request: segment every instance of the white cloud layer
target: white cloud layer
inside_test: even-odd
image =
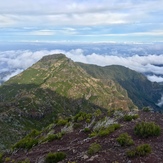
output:
[[[160,107],[163,106],[163,94],[162,96],[158,103],[156,104]]]
[[[22,69],[16,69],[15,71],[8,75],[3,78],[2,81],[6,81],[10,79],[12,77],[22,72],[24,70]]]
[[[154,75],[150,76],[148,74],[147,78],[149,78],[147,79],[153,82],[157,81],[158,82],[163,82],[163,77]]]
[[[94,64],[102,66],[111,65],[121,65],[142,73],[149,73],[154,74],[156,75],[148,76],[150,75],[147,76],[149,80],[158,82],[162,82],[163,78],[158,75],[163,75],[163,67],[156,65],[163,65],[163,55],[153,55],[141,56],[135,55],[128,57],[117,56],[109,55],[102,55],[93,53],[89,55],[85,55],[83,50],[81,49],[74,49],[69,51],[61,50],[53,50],[49,51],[47,50],[37,51],[33,52],[29,50],[25,50],[21,51],[22,50],[14,51],[6,51],[0,52],[0,73],[3,72],[11,71],[11,69],[13,73],[8,75],[3,78],[4,81],[8,80],[11,77],[19,73],[23,70],[26,69],[43,57],[43,56],[51,54],[62,53],[73,60],[78,62],[82,62],[90,64]]]

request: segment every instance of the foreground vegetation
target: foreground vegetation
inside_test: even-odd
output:
[[[48,153],[45,158],[45,163],[56,163],[65,159],[66,158],[66,154],[63,152],[57,152],[55,153]]]
[[[128,132],[122,132],[115,137],[112,141],[115,142],[112,144],[120,144],[117,147],[119,151],[123,151],[123,152],[126,157],[134,159],[139,157],[148,156],[153,150],[150,143],[145,143],[137,144],[137,138],[143,142],[144,138],[156,137],[161,134],[161,130],[160,126],[153,122],[140,121],[140,119],[135,118],[129,121],[125,119],[126,115],[132,115],[132,117],[138,117],[136,113],[132,112],[132,114],[127,113],[121,109],[117,109],[108,113],[97,110],[92,114],[84,112],[78,112],[75,116],[67,117],[60,117],[53,123],[49,125],[41,131],[33,130],[26,136],[15,144],[12,149],[13,152],[18,150],[23,151],[33,151],[37,146],[42,145],[49,143],[62,143],[66,138],[75,133],[79,135],[83,134],[85,138],[82,142],[81,146],[85,144],[83,152],[86,158],[90,158],[94,156],[102,154],[103,152],[107,150],[105,143],[108,141],[110,141],[110,135],[114,135],[114,133],[118,133],[120,129],[123,131],[123,127],[129,123],[136,123],[132,127],[132,132],[128,133]],[[64,151],[60,150],[60,151],[55,150],[53,151],[46,152],[46,155],[43,156],[45,163],[57,162],[68,159],[71,152]],[[16,163],[16,161],[5,154],[0,155],[0,162],[9,161]],[[21,163],[30,163],[30,161],[27,157],[27,159],[18,161]],[[117,122],[121,121],[121,125]],[[88,139],[88,144],[83,142],[87,142]],[[132,138],[134,134],[134,139]],[[64,149],[64,146],[61,148]]]
[[[159,136],[161,131],[161,130],[160,126],[159,126],[153,122],[140,122],[142,123],[137,123],[134,129],[134,133],[139,136],[145,138],[147,138],[151,136]]]
[[[131,150],[127,151],[126,153],[128,157],[144,156],[145,156],[151,153],[152,150],[150,145],[148,144],[143,144],[141,145],[140,145]]]

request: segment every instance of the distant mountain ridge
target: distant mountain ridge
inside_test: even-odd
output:
[[[119,83],[127,92],[130,98],[131,98],[135,105],[136,105],[141,109],[144,107],[150,107],[154,109],[156,111],[160,111],[162,112],[163,107],[159,107],[157,104],[161,97],[163,91],[163,87],[162,85],[155,82],[152,82],[150,81],[142,74],[130,69],[123,66],[115,65],[107,66],[103,67],[95,65],[84,64],[82,63],[78,63],[86,72],[96,78],[101,79],[110,79],[114,81]]]

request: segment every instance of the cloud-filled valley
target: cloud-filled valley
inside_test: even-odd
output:
[[[89,50],[85,48],[87,46],[85,45],[84,47],[80,46],[77,49],[76,47],[67,49],[66,48],[62,49],[60,48],[53,50],[52,49],[48,50],[8,50],[0,51],[0,81],[3,82],[7,80],[11,77],[21,72],[26,69],[46,55],[52,54],[61,53],[65,54],[68,58],[70,58],[74,61],[78,62],[82,62],[90,64],[94,64],[102,66],[111,65],[120,65],[124,66],[141,73],[146,74],[147,78],[152,81],[161,82],[163,82],[163,54],[153,54],[148,54],[144,53],[144,55],[139,55],[138,51],[143,51],[145,50],[141,48],[141,46],[134,49],[135,48],[129,48],[130,54],[132,54],[133,55],[129,55],[127,49],[126,50],[126,54],[122,47],[118,48],[122,50],[122,54],[121,55],[119,51],[114,50],[107,53],[103,51],[102,50],[101,52],[99,47],[93,46]],[[134,50],[134,53],[131,53],[133,50]],[[94,48],[94,53],[93,51]]]

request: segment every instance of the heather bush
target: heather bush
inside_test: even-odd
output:
[[[137,119],[137,118],[140,116],[136,114],[134,115],[125,115],[123,119],[126,121],[129,121]]]
[[[122,146],[129,146],[134,144],[134,142],[131,137],[131,136],[127,134],[129,133],[122,133],[124,134],[120,134],[118,138],[116,139],[118,143]]]
[[[29,150],[30,149],[34,146],[38,144],[38,140],[33,138],[30,138],[26,137],[28,138],[24,137],[26,138],[22,139],[13,146],[13,149],[19,149],[20,148]]]
[[[83,132],[84,131],[86,133],[90,132],[90,129],[88,128],[84,128]]]
[[[30,137],[34,137],[38,136],[41,132],[35,129],[34,129],[26,136]]]
[[[126,115],[123,117],[124,121],[131,121],[132,119],[132,115]]]
[[[109,110],[108,111],[108,115],[109,117],[113,117],[114,115],[115,109],[111,109]]]
[[[93,137],[97,136],[97,132],[94,132],[94,131],[90,133],[89,136],[90,138]]]
[[[32,130],[28,135],[16,143],[13,147],[13,149],[19,149],[20,148],[29,150],[30,149],[34,146],[38,144],[38,140],[39,141],[37,137],[40,133],[40,132],[36,130]]]
[[[28,159],[24,159],[26,160],[19,161],[16,163],[30,163],[30,160]]]
[[[152,152],[150,151],[152,150],[150,145],[148,144],[143,144],[138,146],[137,145],[136,152],[138,156],[144,156]]]
[[[7,157],[3,160],[6,162],[10,162],[11,160],[11,158],[9,157]]]
[[[87,152],[89,155],[92,155],[100,151],[101,149],[101,145],[97,143],[92,143],[89,148]]]
[[[136,151],[137,150],[133,149],[126,152],[127,157],[135,157],[136,155]]]
[[[68,122],[68,120],[67,119],[63,119],[61,118],[57,120],[57,125],[59,126],[63,126],[67,124]]]
[[[137,123],[134,129],[134,133],[139,136],[145,138],[149,137],[150,136],[156,136],[160,135],[161,130],[159,126],[160,125],[158,125],[153,122],[140,122],[142,123]]]
[[[97,109],[94,113],[95,116],[98,117],[102,115],[102,113],[100,109]]]
[[[66,158],[66,154],[63,152],[58,152],[54,153],[48,153],[45,158],[45,163],[56,163],[61,161],[65,159]]]
[[[60,133],[52,134],[49,135],[42,141],[45,142],[47,141],[50,142],[54,140],[58,140],[61,139],[64,134],[62,132],[58,132]]]
[[[74,123],[73,128],[74,129],[79,129],[82,125],[79,123]]]
[[[145,156],[151,153],[152,150],[150,145],[148,144],[143,144],[138,146],[134,149],[130,150],[126,152],[126,155],[129,157],[144,156]]]
[[[92,116],[92,114],[83,112],[79,112],[79,113],[75,115],[74,120],[74,122],[80,122],[84,120],[86,120],[88,124],[91,120]]]
[[[143,110],[145,112],[149,112],[151,109],[148,107],[143,107],[142,111]]]
[[[102,127],[97,129],[99,130],[95,129],[96,130],[92,132],[89,136],[89,137],[100,136],[101,137],[106,136],[113,132],[119,128],[120,128],[120,124],[112,124],[106,127],[104,126],[105,127],[101,126]]]
[[[140,117],[139,116],[138,114],[134,114],[136,115],[132,115],[132,117],[134,120]]]
[[[0,153],[0,163],[3,163],[3,155],[4,154]]]
[[[97,135],[101,137],[109,135],[109,132],[110,134],[108,127],[107,129],[103,129],[99,130],[98,134]]]

